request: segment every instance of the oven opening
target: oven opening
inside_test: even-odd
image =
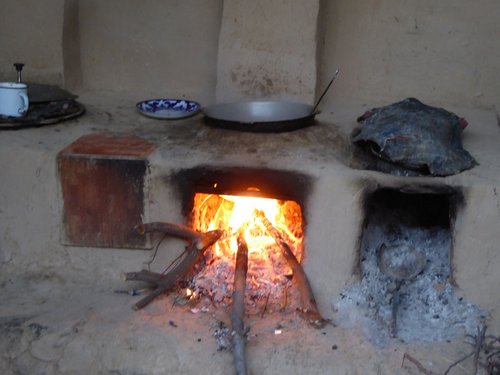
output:
[[[456,296],[453,278],[453,234],[454,220],[462,200],[460,192],[451,188],[441,189],[415,186],[411,189],[382,188],[365,195],[364,208],[365,214],[357,257],[356,273],[358,280],[343,291],[336,305],[342,324],[361,324],[371,342],[384,346],[392,339],[399,339],[406,342],[417,341],[437,341],[452,338],[474,330],[480,322],[480,311]]]
[[[211,168],[201,166],[181,171],[173,177],[179,184],[179,191],[183,197],[183,207],[188,225],[194,230],[203,233],[216,230],[222,231],[221,237],[205,251],[202,259],[184,286],[193,296],[199,302],[223,306],[231,306],[238,245],[242,238],[248,249],[248,270],[246,275],[245,302],[246,314],[272,313],[298,306],[300,297],[294,282],[294,273],[279,242],[283,240],[300,265],[307,256],[305,246],[305,203],[310,192],[311,181],[309,176],[297,172],[260,168],[241,168],[237,167]]]

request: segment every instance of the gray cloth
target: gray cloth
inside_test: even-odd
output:
[[[464,119],[444,109],[428,106],[413,98],[408,98],[399,102],[383,107],[372,109],[358,118],[358,122],[362,123],[361,130],[351,138],[353,143],[368,150],[378,158],[394,165],[395,169],[404,170],[423,175],[442,176],[452,175],[471,168],[477,164],[473,157],[462,147],[461,134],[467,123]]]

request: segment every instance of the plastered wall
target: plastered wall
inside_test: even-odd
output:
[[[129,92],[138,98],[161,97],[186,97],[204,102],[212,101],[215,93],[217,48],[223,0],[147,0],[143,1],[123,0],[47,0],[43,1],[23,0],[6,0],[1,3],[0,20],[0,80],[14,80],[17,76],[12,62],[18,61],[25,62],[24,79],[29,82],[47,83],[65,86],[73,91],[88,90]]]
[[[47,0],[43,1],[31,0],[2,0],[0,4],[0,80],[15,81],[17,72],[13,66],[13,62],[23,62],[27,65],[23,76],[27,80],[43,83],[63,84],[63,61],[62,40],[63,34],[64,0]]]
[[[258,0],[254,1],[234,0],[225,2],[219,40],[218,69],[216,96],[218,102],[259,99],[289,100],[310,103],[314,101],[317,73],[316,47],[319,6],[319,0]]]
[[[500,106],[500,21],[500,2],[493,0],[468,1],[464,0],[377,0],[367,2],[359,0],[323,0],[322,5],[322,25],[323,31],[321,67],[321,80],[326,81],[337,65],[342,73],[335,90],[327,99],[330,105],[343,100],[355,98],[371,103],[386,103],[412,96],[430,103],[491,108]]]
[[[93,90],[113,90],[134,92],[139,97],[186,97],[205,102],[213,95],[216,76],[217,46],[222,6],[222,0],[194,0],[174,1],[148,0],[144,1],[116,0],[88,0],[80,2],[79,10],[82,81],[85,88]]]
[[[321,107],[328,108],[353,99],[364,101],[371,105],[387,103],[411,96],[433,104],[495,108],[500,107],[500,42],[500,3],[496,0],[376,0],[372,1],[346,0],[248,2],[215,0],[147,0],[139,2],[131,0],[44,0],[3,0],[0,15],[0,80],[14,80],[15,73],[12,63],[19,60],[26,63],[25,78],[31,81],[64,85],[72,89],[123,91],[130,92],[142,98],[156,95],[190,97],[210,104],[218,98],[267,97],[312,101],[327,84],[337,67],[342,73]]]

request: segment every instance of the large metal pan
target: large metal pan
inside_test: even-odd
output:
[[[205,121],[208,125],[228,129],[255,132],[279,132],[290,131],[312,125],[314,122],[314,118],[317,113],[312,106],[306,104],[282,101],[246,101],[244,102],[226,103],[213,105],[204,109]]]
[[[222,128],[245,131],[258,132],[279,132],[290,131],[312,125],[319,105],[321,101],[339,74],[339,70],[337,69],[334,76],[331,80],[314,106],[300,103],[281,101],[251,101],[231,103],[218,104],[204,108],[205,122],[209,125]]]

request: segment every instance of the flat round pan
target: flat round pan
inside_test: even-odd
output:
[[[205,121],[208,125],[216,127],[234,130],[254,132],[281,132],[290,131],[312,125],[316,114],[313,110],[313,106],[305,104],[299,103],[280,101],[249,101],[245,102],[227,103],[213,105],[204,109]]]

